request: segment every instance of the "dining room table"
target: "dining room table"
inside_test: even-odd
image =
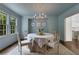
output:
[[[24,38],[28,38],[27,39],[32,41],[32,47],[34,44],[34,40],[35,42],[36,38],[38,38],[37,42],[40,48],[44,47],[43,46],[43,45],[48,44],[49,41],[53,42],[54,36],[52,33],[44,33],[43,35],[39,35],[35,33],[30,33]]]

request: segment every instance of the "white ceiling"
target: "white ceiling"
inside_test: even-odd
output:
[[[22,16],[26,15],[30,16],[28,15],[32,15],[32,16],[36,13],[44,12],[46,15],[58,15],[64,12],[73,6],[77,4],[73,3],[40,3],[42,4],[38,3],[6,3],[2,4],[4,5],[15,12]]]

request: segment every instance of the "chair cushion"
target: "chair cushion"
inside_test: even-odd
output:
[[[55,42],[49,42],[48,45],[49,46],[54,48],[58,46],[58,42],[57,41]]]
[[[22,39],[21,44],[26,44],[30,43],[30,40],[23,40]]]

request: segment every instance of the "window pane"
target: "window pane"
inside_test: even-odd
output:
[[[0,25],[0,29],[4,28],[2,27],[4,26]]]
[[[16,30],[13,30],[13,34],[15,31]]]
[[[15,26],[11,26],[13,27],[14,30],[15,28]]]
[[[7,31],[3,30],[3,34],[6,34],[6,32]]]
[[[2,24],[2,18],[0,13],[0,24]]]
[[[6,25],[4,25],[4,29],[6,30]]]
[[[0,31],[0,35],[3,35],[3,31]]]
[[[2,18],[3,21],[3,24],[6,24],[6,16],[3,16],[3,20]]]

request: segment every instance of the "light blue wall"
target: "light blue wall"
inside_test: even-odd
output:
[[[49,33],[54,33],[52,32],[58,31],[58,17],[56,16],[46,16],[48,17],[47,24],[47,28]]]
[[[24,34],[27,33],[28,33],[28,25],[29,27],[28,22],[28,18],[32,17],[30,16],[22,16],[22,22],[21,20],[22,23],[21,28],[22,26],[21,31],[21,38],[23,39],[24,38]]]
[[[45,29],[44,27],[44,31],[50,33],[56,32],[57,30],[58,18],[57,16],[47,16],[48,20],[47,21],[47,25]],[[35,29],[31,31],[31,32],[35,32]]]
[[[59,14],[58,21],[58,30],[60,34],[62,42],[63,40],[64,42],[64,20],[65,18],[73,15],[74,14],[79,13],[79,4],[78,4],[74,6],[65,12],[60,15]]]
[[[58,17],[56,16],[46,16],[48,17],[47,24],[47,29],[49,33],[54,33],[52,32],[58,31],[58,26],[57,28],[58,24]],[[28,18],[32,17],[34,16],[23,16],[22,19],[22,30],[21,28],[22,32],[21,38],[23,38],[23,35],[26,31],[27,33],[29,29],[27,28],[31,26],[28,25]],[[34,30],[30,31],[33,32],[34,32]]]
[[[15,42],[16,40],[16,34],[11,34],[13,35],[10,34],[8,35],[6,35],[0,36],[0,50]],[[17,14],[3,5],[1,3],[0,5],[0,10],[2,10],[6,12],[7,14],[15,16],[17,19],[17,28],[20,35],[21,32],[21,16]]]
[[[5,48],[13,43],[17,41],[16,36],[16,34],[10,34],[12,35],[1,36],[0,39],[0,50],[4,49]]]

